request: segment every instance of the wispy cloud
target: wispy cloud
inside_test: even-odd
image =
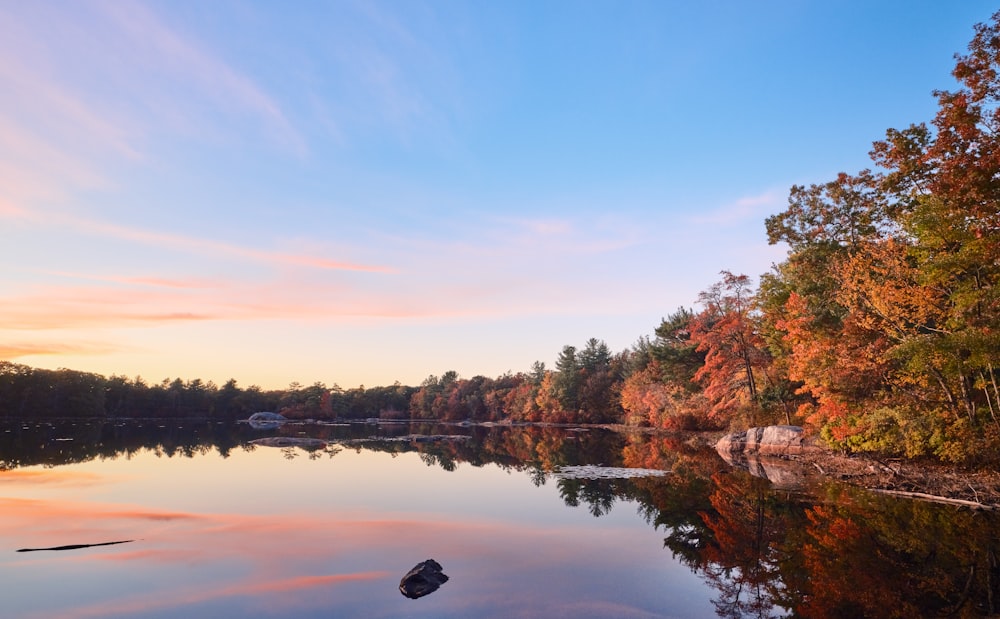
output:
[[[211,239],[154,231],[76,216],[68,213],[30,211],[0,199],[0,218],[14,219],[47,227],[63,226],[83,233],[151,245],[172,250],[212,255],[269,264],[305,267],[318,269],[386,273],[396,272],[391,267],[342,261],[320,256],[257,249]]]
[[[38,273],[80,280],[85,280],[134,285],[180,289],[210,289],[224,287],[226,282],[220,280],[213,280],[202,278],[169,278],[152,276],[144,277],[135,277],[81,273],[65,271],[38,271]]]
[[[120,350],[120,347],[104,343],[99,344],[74,342],[49,342],[45,343],[33,342],[19,343],[18,342],[0,344],[0,359],[15,359],[32,356],[86,355],[102,355]]]
[[[0,32],[4,36],[0,48],[8,53],[0,54],[0,77],[20,95],[5,100],[0,107],[9,116],[26,123],[32,129],[18,128],[6,122],[0,133],[6,146],[18,146],[22,155],[37,158],[44,153],[58,161],[74,160],[74,168],[83,166],[79,152],[93,152],[93,145],[98,145],[127,158],[134,159],[140,156],[133,142],[135,135],[128,129],[132,124],[100,107],[89,94],[71,86],[61,72],[71,70],[64,65],[74,62],[72,47],[59,48],[68,43],[60,37],[30,38],[24,36],[25,31],[13,25],[26,26],[19,15],[9,13],[9,4],[7,12],[1,9]],[[50,27],[61,34],[59,24],[49,23]],[[69,21],[71,16],[60,16]]]
[[[455,53],[446,52],[456,40],[455,7],[449,7],[450,19],[443,19],[435,13],[440,7],[364,2],[347,2],[327,7],[328,15],[321,8],[317,14],[332,21],[330,35],[320,46],[325,63],[324,70],[310,75],[311,89],[306,97],[317,114],[320,125],[332,129],[339,144],[367,141],[374,135],[380,140],[387,137],[410,149],[418,142],[448,149],[454,147],[453,124],[462,111],[462,97]]]
[[[206,135],[224,135],[229,142],[244,142],[247,136],[259,135],[301,158],[308,151],[306,142],[277,100],[258,83],[203,42],[181,32],[147,6],[136,2],[102,2],[71,5],[8,4],[0,8],[0,78],[14,96],[0,97],[0,198],[13,201],[64,196],[81,189],[111,188],[122,164],[144,163],[157,158],[151,138],[169,132],[201,139]]]
[[[12,330],[34,330],[75,329],[89,327],[126,327],[141,324],[158,324],[206,320],[218,317],[218,307],[206,311],[204,305],[185,295],[171,295],[158,291],[96,287],[56,287],[40,290],[32,294],[14,295],[3,298],[0,310],[0,328]],[[59,349],[42,343],[38,348],[51,354]],[[22,345],[21,348],[30,350],[31,345]],[[72,352],[73,344],[64,353]]]
[[[137,3],[103,2],[98,5],[122,31],[128,39],[130,48],[145,51],[145,59],[152,64],[155,70],[165,73],[182,82],[193,82],[193,86],[210,97],[219,108],[230,111],[234,108],[246,110],[262,121],[270,134],[281,143],[299,155],[304,155],[307,149],[305,140],[292,124],[276,100],[250,78],[223,60],[219,55],[208,50],[205,46],[169,27],[164,20],[148,8]]]
[[[338,318],[362,316],[403,318],[427,315],[434,306],[420,303],[404,303],[391,293],[341,285],[275,280],[221,282],[216,286],[200,281],[193,286],[168,279],[170,285],[147,285],[161,278],[104,276],[85,279],[119,283],[123,285],[35,285],[30,292],[0,296],[0,330],[40,331],[91,328],[125,328],[209,321],[290,320],[334,320]],[[9,357],[94,351],[98,349],[82,344],[24,343],[4,346]]]
[[[263,250],[228,243],[216,240],[158,232],[124,226],[112,223],[66,217],[62,222],[85,232],[177,250],[190,251],[266,263],[289,265],[322,269],[387,273],[394,270],[383,266],[359,264],[322,257]]]
[[[781,204],[781,194],[773,189],[757,195],[743,197],[703,214],[694,215],[689,218],[692,223],[701,224],[715,224],[725,226],[736,225],[751,221],[760,221],[764,215],[768,214]]]
[[[570,272],[601,268],[613,254],[642,242],[642,235],[625,221],[588,221],[559,218],[485,220],[475,229],[455,236],[461,240],[400,237],[389,242],[391,260],[405,266],[399,273],[385,267],[336,261],[320,257],[250,249],[209,240],[139,230],[66,216],[58,222],[91,232],[184,251],[307,269],[290,278],[286,272],[255,273],[253,278],[230,278],[183,275],[129,274],[56,270],[37,271],[51,280],[0,296],[0,329],[30,331],[50,331],[92,328],[112,329],[218,321],[301,320],[334,323],[363,318],[404,320],[425,319],[497,318],[538,314],[616,311],[626,304],[624,292],[605,285],[599,292],[592,286],[580,286],[580,278]],[[9,350],[8,357],[57,352],[50,344],[26,342]],[[322,275],[331,270],[381,273],[386,277],[364,278]],[[50,278],[71,279],[69,284]]]

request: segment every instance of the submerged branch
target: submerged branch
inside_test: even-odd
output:
[[[121,540],[119,541],[115,541],[90,544],[80,544],[68,545],[44,548],[28,548],[18,549],[17,552],[55,551],[71,550],[94,547],[120,544],[132,542],[136,540]]]

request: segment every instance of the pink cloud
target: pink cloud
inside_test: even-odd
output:
[[[220,280],[213,280],[202,278],[189,278],[185,279],[157,277],[153,276],[145,277],[132,277],[109,275],[100,275],[62,271],[38,271],[41,273],[75,279],[135,285],[179,289],[209,289],[225,287],[227,282]]]
[[[98,474],[81,471],[74,471],[63,469],[15,469],[7,471],[0,471],[0,484],[57,485],[67,485],[78,487],[96,485],[102,482],[104,477]]]
[[[394,273],[395,269],[385,266],[356,263],[318,256],[261,250],[209,239],[158,232],[78,217],[65,213],[30,211],[4,200],[0,197],[0,216],[15,218],[49,227],[54,226],[64,226],[91,234],[162,247],[173,250],[195,252],[277,265],[299,266],[325,270],[336,270],[381,273]]]
[[[321,320],[357,316],[410,317],[424,315],[427,310],[396,302],[389,296],[360,289],[333,285],[320,286],[312,283],[260,282],[233,282],[210,285],[208,280],[198,280],[193,284],[185,284],[185,280],[169,280],[172,285],[144,286],[146,278],[138,278],[144,283],[125,287],[105,286],[37,286],[29,293],[0,297],[0,328],[20,330],[42,330],[101,327],[126,327],[217,320],[236,320],[298,319]],[[48,344],[25,343],[17,346],[9,345],[12,352],[28,352],[31,346],[52,347]],[[126,282],[130,279],[111,276],[103,279]]]
[[[105,343],[97,344],[80,342],[80,343],[61,342],[55,343],[40,343],[34,342],[20,343],[15,342],[11,343],[0,343],[0,359],[15,359],[28,356],[49,355],[99,355],[119,351],[120,347]]]
[[[19,330],[40,330],[108,326],[127,326],[139,324],[158,324],[195,321],[219,318],[220,314],[207,310],[191,311],[193,300],[182,295],[169,295],[156,292],[95,287],[91,288],[51,288],[35,294],[10,297],[0,299],[0,328]]]
[[[65,149],[58,148],[41,137],[31,133],[23,126],[0,117],[0,160],[4,173],[0,189],[4,194],[22,197],[42,197],[55,195],[52,186],[53,176],[76,186],[91,188],[108,186],[106,179],[89,164],[74,156]]]
[[[27,213],[23,208],[14,204],[0,196],[0,217],[10,219],[27,217]],[[0,169],[0,173],[2,173],[2,169]]]

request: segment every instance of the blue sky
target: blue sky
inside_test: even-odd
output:
[[[293,381],[344,386],[414,383],[452,368],[467,377],[527,370],[536,359],[551,364],[561,347],[596,337],[622,351],[717,280],[722,269],[757,277],[784,256],[784,248],[768,246],[762,220],[783,209],[790,185],[817,183],[870,166],[867,152],[886,129],[931,120],[936,109],[932,90],[952,88],[953,55],[964,51],[977,22],[987,21],[995,8],[986,2],[408,2],[0,2],[0,358],[35,366],[143,376],[149,382],[178,377],[279,388]]]

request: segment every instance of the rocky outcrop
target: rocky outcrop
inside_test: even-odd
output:
[[[416,599],[434,592],[444,583],[448,581],[448,576],[442,572],[442,566],[433,559],[428,559],[418,564],[407,573],[400,581],[399,588],[401,594],[412,599]]]
[[[754,427],[744,432],[733,433],[723,436],[716,445],[716,449],[721,453],[768,456],[796,455],[802,453],[804,448],[803,437],[803,429],[797,426],[783,425],[776,426]]]

